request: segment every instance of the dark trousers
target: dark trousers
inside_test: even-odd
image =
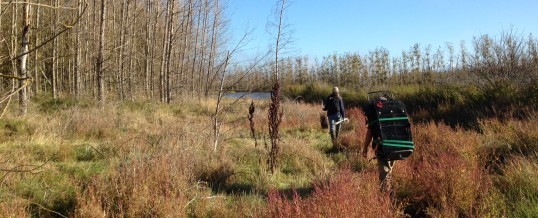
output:
[[[333,141],[337,139],[341,127],[341,123],[339,124],[334,124],[337,122],[341,119],[341,117],[339,113],[335,113],[337,114],[330,114],[328,115],[329,125],[329,130],[331,137],[331,138]]]

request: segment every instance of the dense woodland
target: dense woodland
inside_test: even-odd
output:
[[[49,94],[55,97],[70,95],[75,97],[82,96],[94,96],[100,100],[105,98],[118,99],[155,99],[166,103],[175,97],[186,94],[208,95],[222,72],[226,53],[226,35],[226,19],[221,15],[225,5],[217,0],[161,1],[148,0],[96,1],[53,1],[29,1],[23,2],[1,1],[1,23],[0,47],[2,64],[0,70],[3,75],[25,78],[32,77],[27,89],[31,95]],[[26,74],[20,71],[18,60],[24,52],[21,45],[24,36],[28,42],[29,48]],[[3,77],[2,84],[10,89],[11,80]],[[23,22],[27,18],[29,30],[23,35]],[[22,12],[29,9],[27,15]]]
[[[319,57],[282,55],[288,31],[281,29],[285,0],[278,2],[274,50],[248,60],[237,60],[249,34],[228,31],[227,1],[211,0],[166,1],[162,0],[0,0],[0,212],[0,216],[15,217],[398,217],[528,217],[538,214],[538,143],[538,41],[536,37],[513,28],[491,35],[475,36],[471,42],[448,42],[444,45],[414,44],[400,54],[392,54],[381,46],[371,51],[352,51]],[[379,194],[376,163],[358,155],[366,133],[363,109],[366,90],[391,89],[405,102],[411,119],[416,150],[409,159],[398,162],[394,170],[395,196]],[[333,85],[341,87],[350,120],[343,128],[341,136],[334,145],[326,131],[320,128],[320,100],[330,92]],[[234,91],[273,91],[270,99],[222,99],[222,93]]]

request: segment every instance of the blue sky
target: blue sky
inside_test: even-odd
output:
[[[487,34],[495,38],[502,32],[514,31],[527,37],[531,32],[536,39],[538,35],[538,0],[417,0],[296,0],[287,0],[288,7],[285,12],[285,21],[292,33],[292,43],[288,47],[286,55],[307,55],[320,58],[334,53],[343,54],[347,52],[357,52],[362,55],[379,47],[388,49],[391,55],[400,55],[402,50],[407,50],[417,42],[423,47],[430,44],[434,50],[448,42],[452,43],[457,48],[463,39],[469,45],[473,37]],[[241,55],[248,56],[267,50],[269,45],[274,42],[274,34],[269,34],[266,28],[268,21],[273,21],[276,0],[228,0],[227,15],[230,21],[230,29],[233,40],[243,35],[246,29],[254,30],[249,34],[250,42],[244,47],[245,51]]]

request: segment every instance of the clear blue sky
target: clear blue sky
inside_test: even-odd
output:
[[[288,7],[285,12],[286,22],[292,31],[293,42],[289,47],[287,55],[308,55],[312,57],[316,56],[320,58],[335,53],[357,52],[362,55],[379,47],[383,47],[389,50],[391,55],[401,55],[401,50],[407,50],[417,42],[423,47],[431,45],[433,50],[450,42],[457,48],[463,39],[469,46],[473,37],[487,34],[494,38],[499,36],[502,31],[507,32],[511,30],[526,37],[531,33],[538,38],[538,0],[361,0],[287,0]],[[245,29],[254,29],[249,36],[251,40],[241,55],[251,55],[259,51],[266,51],[274,35],[269,34],[266,27],[267,23],[274,20],[274,11],[276,0],[228,0],[227,16],[230,20],[230,28],[233,39],[236,39],[244,34]]]

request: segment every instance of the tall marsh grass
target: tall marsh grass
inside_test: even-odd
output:
[[[256,100],[254,117],[258,146],[252,140],[247,116],[250,100],[225,100],[224,105],[228,107],[224,117],[219,147],[215,152],[211,120],[216,102],[210,99],[180,102],[169,105],[149,102],[112,102],[100,108],[93,104],[79,103],[61,99],[50,102],[43,98],[33,103],[29,114],[25,117],[5,116],[0,123],[0,217],[50,217],[59,216],[80,217],[321,217],[496,217],[531,216],[536,213],[537,151],[537,119],[480,119],[478,127],[479,131],[432,122],[415,123],[412,127],[416,145],[415,153],[407,160],[397,161],[393,171],[394,197],[380,193],[375,161],[369,161],[359,156],[366,129],[363,112],[360,108],[348,108],[349,123],[344,124],[337,147],[333,147],[327,130],[321,129],[319,118],[321,111],[320,105],[287,100],[283,102],[284,117],[281,126],[281,151],[275,173],[271,174],[268,169],[267,101]]]

